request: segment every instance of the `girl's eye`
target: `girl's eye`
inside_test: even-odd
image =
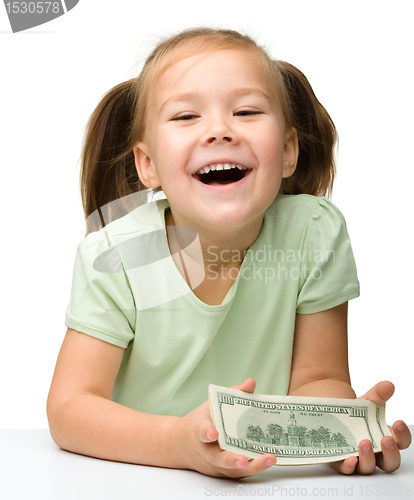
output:
[[[235,111],[234,116],[247,116],[263,114],[263,112],[262,111],[254,110],[241,110],[236,112]],[[188,121],[199,117],[197,116],[199,115],[191,114],[187,114],[179,115],[171,119],[171,121]]]
[[[240,110],[235,113],[235,116],[244,116],[255,115],[264,114],[260,111],[256,110]]]
[[[191,114],[186,114],[184,115],[180,115],[176,117],[172,118],[172,121],[186,120],[190,120],[194,118],[197,118],[197,115]]]

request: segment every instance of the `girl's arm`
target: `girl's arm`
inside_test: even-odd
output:
[[[314,396],[352,399],[356,397],[351,385],[348,364],[347,333],[347,314],[348,302],[334,308],[314,314],[297,315],[296,320],[291,375],[288,395]],[[343,461],[335,463],[334,467],[339,471],[349,475],[355,471],[365,474],[369,474],[375,471],[376,465],[389,472],[396,470],[400,464],[400,456],[399,449],[403,449],[409,446],[412,437],[407,427],[402,421],[397,421],[391,430],[394,437],[386,436],[381,441],[382,453],[375,456],[370,440],[363,440],[359,447],[359,457],[350,457]],[[384,402],[392,396],[394,386],[389,382],[382,382],[369,391],[363,398],[379,402]]]
[[[47,411],[51,435],[54,440],[61,448],[77,453],[115,461],[159,465],[181,466],[179,457],[171,458],[168,447],[171,440],[167,438],[170,429],[178,418],[144,414],[123,406],[111,401],[114,384],[124,353],[124,349],[94,338],[74,330],[68,329],[59,354],[47,402]]]
[[[347,315],[348,303],[346,302],[336,307],[314,314],[297,314],[296,319],[291,374],[288,395],[313,396],[344,398],[355,398],[356,396],[351,386],[348,364],[347,329]]]
[[[268,454],[249,462],[246,457],[220,450],[216,441],[216,432],[211,423],[207,402],[183,417],[165,416],[142,413],[111,401],[112,393],[116,377],[123,358],[124,349],[68,328],[59,354],[47,402],[47,411],[51,436],[62,449],[81,454],[114,461],[181,469],[193,469],[209,475],[219,476],[242,477],[256,474],[275,464],[275,457]],[[255,383],[251,380],[237,388],[253,392]]]

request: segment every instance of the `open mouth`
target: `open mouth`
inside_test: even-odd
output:
[[[201,174],[199,170],[194,176],[201,182],[208,185],[220,184],[221,185],[235,183],[243,179],[251,170],[234,164],[226,164],[224,168],[222,165],[214,165],[204,168]]]

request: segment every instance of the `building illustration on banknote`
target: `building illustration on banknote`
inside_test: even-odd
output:
[[[350,446],[345,437],[341,432],[332,432],[329,428],[322,426],[315,428],[309,428],[303,425],[298,425],[295,412],[291,411],[289,417],[287,428],[285,429],[280,425],[276,423],[270,423],[264,431],[259,424],[255,426],[251,424],[247,425],[246,440],[294,448],[305,447],[331,448],[348,447]]]

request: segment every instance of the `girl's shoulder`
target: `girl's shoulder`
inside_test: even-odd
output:
[[[128,213],[112,221],[110,214],[106,220],[110,220],[105,226],[88,234],[84,240],[86,245],[95,244],[101,241],[109,244],[111,240],[115,244],[129,239],[139,234],[163,229],[165,225],[164,222],[163,213],[168,204],[167,200],[163,199],[145,203],[132,210]],[[106,215],[103,213],[104,221]]]
[[[298,234],[305,235],[318,234],[322,237],[330,237],[336,234],[345,234],[347,229],[345,219],[340,210],[329,200],[324,197],[303,194],[299,195],[278,195],[266,212],[265,217],[265,225],[270,232],[274,231],[276,228],[279,235],[283,233],[285,239],[296,238]]]
[[[338,208],[331,201],[324,197],[304,194],[298,195],[278,195],[268,210],[267,216],[274,216],[280,218],[291,220],[298,219],[304,222],[311,220],[315,221],[321,218],[328,218],[333,220],[337,219],[340,222],[345,222],[344,216]]]
[[[90,271],[91,266],[96,272],[122,274],[125,269],[129,269],[157,260],[157,249],[161,248],[159,258],[163,257],[163,247],[158,243],[163,240],[165,225],[163,215],[165,209],[168,204],[165,200],[158,200],[143,204],[135,209],[87,235],[78,246],[77,257],[84,267]]]

